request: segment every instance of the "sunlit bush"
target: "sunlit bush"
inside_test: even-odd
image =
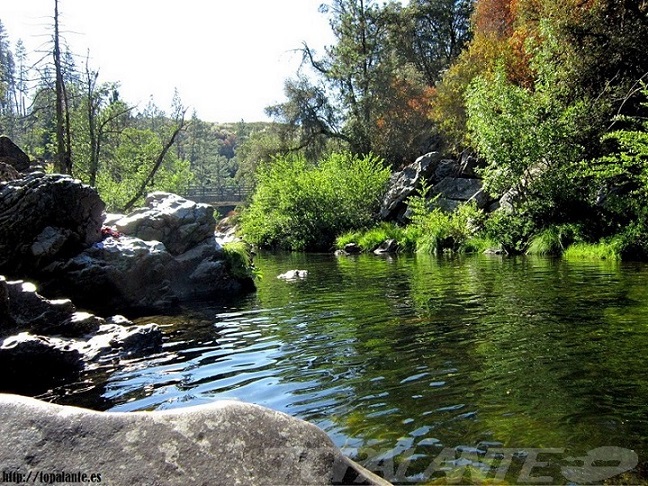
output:
[[[256,191],[249,206],[241,216],[241,232],[248,241],[263,247],[293,250],[329,250],[332,246],[336,236],[353,229],[371,226],[375,221],[376,214],[389,177],[389,170],[385,168],[382,161],[374,156],[357,157],[348,153],[337,153],[329,156],[317,165],[309,164],[302,156],[281,156],[259,170]]]

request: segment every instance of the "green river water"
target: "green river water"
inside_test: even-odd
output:
[[[193,308],[178,316],[154,316],[141,320],[161,323],[166,334],[163,354],[113,365],[89,373],[84,382],[68,388],[60,402],[84,404],[115,411],[166,409],[230,398],[257,403],[309,421],[321,427],[345,453],[395,483],[463,483],[551,484],[644,482],[648,450],[648,265],[612,262],[568,262],[561,259],[487,256],[445,257],[414,256],[378,257],[371,255],[352,257],[306,254],[260,254],[255,259],[262,276],[256,293],[224,306],[210,305]],[[283,282],[277,275],[291,269],[308,269],[307,279]]]

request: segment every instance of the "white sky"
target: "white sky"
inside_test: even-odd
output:
[[[165,111],[169,111],[174,88],[178,89],[184,105],[196,110],[199,118],[212,122],[257,121],[267,120],[264,107],[283,101],[283,82],[296,73],[301,56],[291,51],[299,48],[304,41],[319,50],[333,41],[326,15],[317,12],[322,0],[59,0],[61,31],[73,53],[82,56],[76,60],[81,69],[89,48],[91,69],[100,71],[100,81],[120,81],[121,98],[143,109],[152,94],[156,104]],[[30,52],[44,47],[51,37],[54,0],[1,0],[0,18],[7,32],[13,51],[17,39],[21,38]]]

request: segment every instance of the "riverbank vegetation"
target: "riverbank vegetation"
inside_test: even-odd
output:
[[[364,0],[329,0],[320,10],[329,18],[335,41],[321,52],[306,44],[302,45],[303,62],[295,76],[285,82],[285,102],[266,108],[275,123],[219,126],[189,116],[178,95],[167,114],[151,102],[146,108],[130,107],[119,98],[119,83],[96,85],[97,73],[87,64],[79,68],[70,53],[59,56],[66,96],[67,129],[63,154],[60,150],[54,68],[50,64],[30,73],[19,42],[13,51],[0,28],[0,127],[30,154],[97,186],[112,210],[124,210],[139,203],[142,193],[152,190],[185,191],[190,184],[207,185],[245,184],[257,188],[241,218],[242,235],[256,245],[293,250],[326,250],[352,240],[368,250],[381,238],[398,240],[402,252],[477,251],[492,244],[509,253],[584,255],[639,259],[648,258],[648,56],[648,2],[642,1],[588,0],[414,0],[407,2]],[[377,215],[381,193],[388,189],[388,171],[395,172],[430,150],[456,160],[469,153],[478,159],[474,172],[493,201],[507,201],[478,210],[471,205],[447,214],[436,208],[424,192],[411,198],[407,224],[380,221]]]
[[[366,227],[375,222],[375,216],[389,177],[389,171],[383,166],[382,161],[371,155],[360,157],[345,153],[335,153],[328,156],[317,165],[309,164],[303,156],[288,156],[277,158],[271,164],[258,168],[256,190],[248,207],[241,216],[241,228],[247,239],[256,245],[280,249],[299,250],[329,250],[336,235],[354,228]]]
[[[309,148],[313,163],[329,143],[343,144],[353,153],[376,153],[395,169],[427,150],[437,150],[454,159],[467,152],[478,156],[477,173],[492,199],[506,198],[500,209],[481,211],[466,205],[449,214],[437,209],[423,193],[409,199],[408,226],[382,225],[353,229],[337,238],[338,248],[353,241],[368,252],[383,238],[396,240],[404,252],[480,251],[484,245],[494,243],[508,253],[563,254],[569,258],[646,258],[648,254],[648,164],[648,106],[648,61],[642,48],[648,41],[648,3],[599,0],[557,2],[524,0],[414,1],[405,6],[391,2],[381,6],[373,1],[334,0],[327,9],[338,43],[320,57],[304,45],[304,66],[315,74],[309,79],[300,74],[286,85],[287,102],[272,109],[295,145]]]

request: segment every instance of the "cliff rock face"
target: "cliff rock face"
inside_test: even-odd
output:
[[[464,156],[458,161],[442,158],[440,153],[432,152],[420,157],[415,161],[392,175],[390,182],[390,188],[384,197],[379,216],[384,220],[406,222],[410,216],[407,206],[407,199],[417,194],[425,182],[429,188],[427,196],[431,201],[431,206],[449,212],[456,210],[462,203],[474,201],[478,208],[487,208],[493,201],[483,189],[483,184],[475,172],[476,158],[469,156]]]
[[[54,405],[14,395],[0,395],[0,434],[4,439],[0,444],[0,460],[4,472],[25,477],[38,471],[72,473],[100,476],[101,484],[120,485],[142,484],[153,485],[303,485],[353,484],[382,485],[389,484],[343,456],[322,430],[298,419],[255,405],[232,401],[222,401],[203,406],[166,411],[117,413],[97,412],[73,407]]]

